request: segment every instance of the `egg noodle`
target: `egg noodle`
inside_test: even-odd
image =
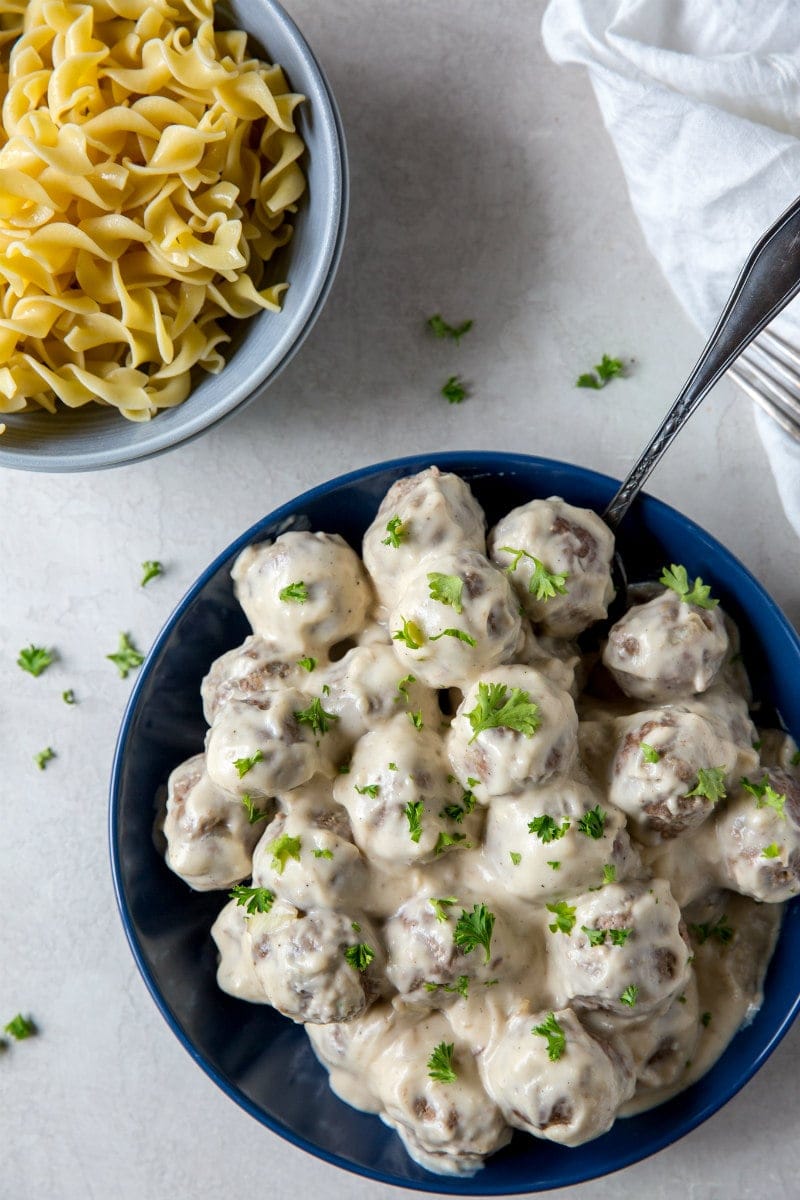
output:
[[[116,408],[130,420],[143,420],[186,399],[194,366],[217,373],[225,363],[219,347],[229,339],[217,319],[250,317],[260,309],[278,311],[286,282],[261,288],[264,263],[292,237],[289,217],[306,185],[298,160],[304,148],[292,116],[303,97],[290,92],[281,68],[248,57],[245,32],[214,30],[212,0],[91,0],[77,5],[53,0],[0,0],[0,414],[38,406],[54,413],[58,401],[73,409],[94,401]]]

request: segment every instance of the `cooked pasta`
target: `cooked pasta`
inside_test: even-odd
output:
[[[54,413],[59,401],[71,409],[93,402],[116,407],[125,418],[141,421],[187,398],[193,367],[217,373],[225,363],[220,348],[229,338],[219,318],[245,318],[262,309],[278,312],[286,282],[264,284],[264,263],[293,236],[290,218],[306,185],[299,161],[304,145],[294,126],[294,110],[303,97],[291,92],[281,69],[248,56],[245,32],[215,30],[213,0],[84,0],[0,0],[0,414],[39,407]]]

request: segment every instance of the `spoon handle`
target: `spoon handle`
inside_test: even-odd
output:
[[[686,383],[657,430],[603,514],[603,518],[612,530],[616,530],[636,496],[670,444],[705,396],[731,364],[764,327],[790,302],[800,289],[800,198],[798,198],[757,242],[747,259],[717,324]]]

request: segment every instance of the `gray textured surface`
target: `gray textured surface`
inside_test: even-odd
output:
[[[700,346],[646,253],[584,77],[548,63],[537,38],[541,5],[519,0],[338,0],[293,0],[289,6],[327,70],[342,108],[350,145],[353,199],[348,246],[329,304],[307,346],[263,401],[209,436],[164,458],[101,475],[56,478],[0,472],[0,786],[3,820],[0,848],[0,1018],[30,1010],[43,1032],[0,1058],[0,1200],[190,1200],[265,1193],[275,1200],[324,1194],[335,1200],[408,1195],[348,1176],[308,1157],[256,1125],[215,1088],[173,1038],[145,991],[129,955],[114,906],[106,855],[106,783],[116,729],[129,688],[104,658],[126,628],[145,649],[175,601],[211,557],[252,521],[301,489],[370,460],[441,447],[527,449],[620,474],[659,417]],[[746,1090],[704,1127],[650,1161],[569,1193],[581,1200],[758,1200],[796,1195],[794,1115],[800,1102],[800,1031],[796,1030]],[[710,398],[653,479],[650,489],[704,524],[754,570],[798,624],[798,544],[783,517],[747,403],[724,384]],[[637,359],[630,378],[599,393],[575,391],[571,381],[604,351]],[[458,348],[426,338],[420,322],[434,310],[454,319],[475,317],[475,329]],[[28,641],[59,646],[61,661],[38,680],[20,674],[13,660]],[[458,408],[437,396],[442,382],[456,371],[470,381],[473,396]],[[138,563],[153,556],[164,560],[168,574],[140,591]],[[59,754],[43,774],[30,756],[49,742]],[[69,709],[59,697],[71,685],[81,704]]]

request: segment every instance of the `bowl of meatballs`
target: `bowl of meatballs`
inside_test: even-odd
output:
[[[521,455],[468,452],[395,460],[332,481],[285,505],[242,535],[199,578],[161,631],[138,678],[120,731],[111,782],[110,837],[114,883],[126,935],[147,987],[175,1034],[218,1085],[256,1119],[316,1156],[384,1183],[440,1193],[505,1195],[569,1185],[621,1168],[675,1141],[722,1106],[757,1070],[787,1030],[798,1009],[800,850],[800,721],[800,639],[761,586],[715,539],[671,508],[644,495],[627,518],[615,542],[635,583],[615,598],[612,535],[599,516],[616,482],[576,466]]]

